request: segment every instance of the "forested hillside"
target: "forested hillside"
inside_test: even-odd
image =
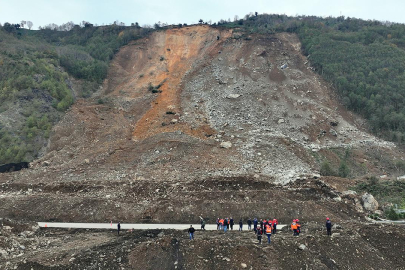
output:
[[[117,50],[130,41],[144,36],[152,30],[137,26],[129,27],[114,25],[99,27],[93,27],[90,23],[83,27],[75,26],[69,31],[59,31],[47,28],[36,31],[21,29],[19,25],[5,24],[0,30],[0,164],[13,162],[30,161],[37,156],[38,152],[47,142],[51,128],[56,123],[77,97],[89,97],[100,85],[106,76],[109,62]],[[77,79],[74,83],[71,78]]]
[[[232,23],[223,21],[219,25],[229,27],[240,28],[249,33],[264,33],[268,34],[285,31],[297,33],[302,43],[302,49],[309,59],[311,64],[319,74],[332,84],[338,92],[343,104],[369,121],[370,131],[386,139],[403,144],[405,139],[405,25],[386,22],[367,21],[351,18],[290,17],[283,15],[251,15],[242,20],[238,20]]]

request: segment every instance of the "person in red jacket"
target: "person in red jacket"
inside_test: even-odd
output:
[[[273,223],[272,219],[269,218],[268,222],[267,223],[268,225],[272,227]]]
[[[274,235],[277,231],[277,226],[278,222],[277,219],[273,219],[273,233]]]

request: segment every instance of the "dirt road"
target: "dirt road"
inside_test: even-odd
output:
[[[44,228],[70,228],[93,229],[117,229],[117,223],[68,223],[46,222],[38,222],[38,226]],[[171,230],[185,230],[189,228],[190,224],[148,224],[134,223],[136,224],[123,223],[121,225],[121,229],[148,230],[160,229]],[[206,224],[205,229],[214,231],[217,230],[216,224]],[[198,229],[200,228],[200,224],[192,224],[194,228]],[[282,229],[285,225],[278,224],[278,229]],[[234,229],[237,230],[239,229],[239,225],[234,224]],[[243,229],[247,231],[247,226],[245,223]]]

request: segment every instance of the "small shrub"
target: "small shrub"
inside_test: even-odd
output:
[[[330,164],[327,160],[324,160],[321,165],[320,172],[321,175],[324,176],[335,176],[336,174],[332,168]]]
[[[350,174],[350,170],[348,166],[345,161],[341,161],[338,171],[338,175],[343,178],[349,177],[347,176]]]
[[[396,213],[394,209],[391,206],[391,208],[385,211],[385,214],[388,219],[393,220],[398,220],[400,217],[400,215]]]
[[[103,104],[106,102],[102,99],[98,99],[97,103],[99,104]]]

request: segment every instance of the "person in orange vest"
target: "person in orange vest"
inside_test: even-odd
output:
[[[294,219],[291,225],[291,229],[293,232],[293,236],[298,236],[297,229],[296,219]]]
[[[271,233],[272,229],[270,225],[268,225],[270,224],[266,225],[266,233],[268,240],[268,244],[272,243],[271,242]]]
[[[222,230],[224,225],[224,220],[222,217],[219,222],[220,224],[220,228],[218,229]]]
[[[297,230],[298,237],[301,231],[301,225],[298,218],[297,220],[296,218]]]

